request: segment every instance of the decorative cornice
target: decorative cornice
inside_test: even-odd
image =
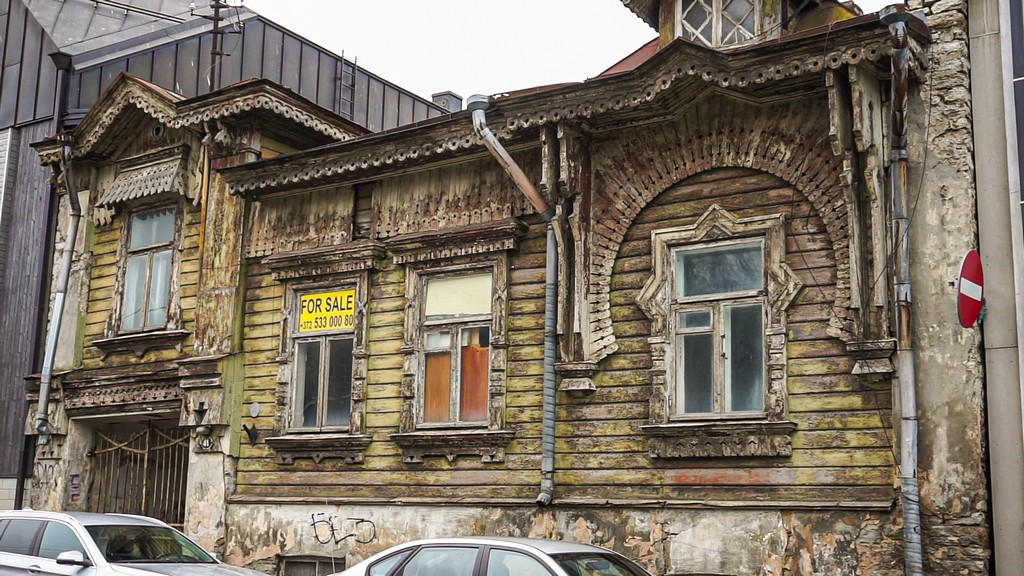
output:
[[[788,457],[792,455],[791,437],[797,427],[795,423],[788,421],[769,422],[765,421],[718,421],[691,424],[687,423],[654,425],[642,425],[641,430],[651,438],[650,456],[656,458]]]
[[[169,125],[173,127],[187,127],[200,124],[204,122],[234,116],[255,110],[266,110],[339,141],[351,139],[357,135],[353,132],[332,124],[309,112],[281,99],[266,93],[257,93],[235,98],[213,105],[194,110],[184,111],[172,119]]]
[[[341,459],[347,464],[357,464],[363,462],[365,452],[373,438],[368,435],[329,434],[295,434],[283,436],[264,438],[265,443],[276,451],[275,462],[279,465],[293,465],[296,458],[309,458],[318,464],[325,459]]]
[[[527,226],[514,217],[498,221],[471,225],[457,228],[407,234],[394,237],[385,241],[386,246],[394,255],[394,263],[399,264],[437,260],[496,251],[514,249],[520,236],[525,233]]]
[[[263,263],[270,269],[275,280],[285,280],[375,269],[379,269],[386,257],[386,250],[383,244],[374,240],[359,240],[339,245],[294,252],[278,253],[263,259]]]
[[[148,382],[126,384],[93,386],[81,388],[65,387],[63,403],[66,411],[99,408],[110,410],[125,411],[128,406],[135,406],[139,408],[143,405],[159,402],[180,401],[181,391],[177,381],[168,381]]]
[[[106,355],[116,352],[133,352],[137,358],[141,358],[148,350],[160,347],[173,347],[181,352],[182,343],[188,336],[190,332],[186,330],[162,330],[164,331],[148,332],[122,335],[109,338],[93,340],[91,344],[98,348]]]

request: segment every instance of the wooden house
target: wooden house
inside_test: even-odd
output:
[[[971,241],[968,229],[931,248],[901,227],[890,186],[906,177],[920,187],[912,229],[920,234],[957,199],[938,192],[969,188],[947,143],[926,138],[939,117],[924,115],[933,37],[923,20],[897,10],[894,31],[870,15],[792,27],[796,5],[749,2],[750,15],[727,26],[719,3],[623,1],[662,32],[659,43],[592,80],[474,100],[470,110],[367,136],[268,83],[249,83],[185,101],[124,76],[75,131],[74,182],[92,221],[82,255],[90,270],[87,303],[77,324],[81,362],[57,382],[54,420],[64,432],[61,478],[43,499],[49,504],[95,510],[126,461],[104,456],[129,445],[128,429],[187,447],[182,527],[234,563],[282,574],[326,574],[396,543],[419,537],[477,534],[567,539],[615,548],[659,574],[902,574],[919,562],[945,573],[986,574],[989,530],[975,351],[934,342],[950,333],[935,292],[922,291],[920,360],[908,369],[900,343],[902,294],[890,267],[902,241],[917,256],[911,271],[916,287],[948,272],[951,251]],[[908,460],[901,442],[921,418],[920,464]],[[923,409],[908,411],[900,384],[915,374]],[[45,162],[66,175],[56,141],[39,149]],[[183,463],[153,465],[153,487]],[[703,5],[706,24],[686,15]]]

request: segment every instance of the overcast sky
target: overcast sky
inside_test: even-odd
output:
[[[617,0],[242,0],[244,6],[334,52],[356,60],[359,65],[383,78],[427,98],[435,92],[451,91],[465,98],[472,94],[489,94],[562,82],[580,81],[595,76],[655,37],[655,32]],[[875,11],[898,0],[858,0],[864,11]]]

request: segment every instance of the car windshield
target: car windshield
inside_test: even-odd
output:
[[[649,576],[649,573],[630,561],[615,555],[596,552],[588,552],[584,553],[571,553],[553,554],[552,557],[569,576]]]
[[[168,527],[160,526],[118,525],[87,526],[87,530],[108,562],[115,563],[217,563],[214,558],[176,531]]]

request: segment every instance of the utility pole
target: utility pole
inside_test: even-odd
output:
[[[213,22],[211,58],[212,74],[211,91],[221,88],[221,65],[224,54],[223,49],[223,31],[220,26],[220,22],[222,21],[221,10],[227,8],[228,6],[225,0],[211,0],[210,6],[213,11],[212,16],[205,16]]]

